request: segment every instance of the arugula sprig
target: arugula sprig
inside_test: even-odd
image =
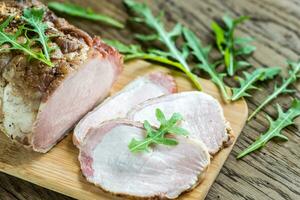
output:
[[[175,67],[181,69],[182,69],[182,65],[179,63],[174,61],[167,58],[167,56],[162,56],[162,54],[161,52],[158,56],[157,52],[156,54],[157,50],[148,50],[148,52],[143,51],[140,45],[136,45],[130,44],[132,45],[126,45],[116,40],[112,40],[104,39],[104,42],[114,47],[120,52],[125,55],[124,60],[124,61],[128,61],[134,59],[141,59],[148,60],[164,64]]]
[[[135,12],[139,16],[134,18],[135,21],[145,23],[147,26],[155,31],[155,34],[150,35],[146,35],[138,34],[136,35],[138,39],[145,41],[158,40],[164,44],[168,48],[169,52],[156,51],[156,53],[164,57],[167,56],[177,61],[181,64],[181,70],[186,74],[199,90],[203,90],[198,80],[196,75],[191,72],[191,69],[186,60],[189,53],[185,47],[180,51],[176,46],[176,41],[175,43],[176,38],[182,34],[182,27],[179,23],[174,27],[172,31],[168,32],[165,29],[162,21],[161,16],[155,17],[149,7],[145,4],[141,3],[137,3],[132,0],[124,0],[125,5],[131,10]]]
[[[5,31],[5,30],[13,19],[15,17],[11,16],[10,15],[0,26],[0,46],[1,46],[5,44],[9,44],[10,46],[11,47],[1,49],[0,51],[13,50],[18,50],[23,52],[32,58],[36,59],[48,65],[49,66],[53,66],[53,65],[50,60],[48,60],[42,51],[38,51],[33,49],[32,46],[34,43],[27,35],[27,29],[23,26],[18,27],[18,30],[14,33],[9,33]],[[22,43],[18,42],[18,37],[25,35],[26,39],[26,43]]]
[[[90,8],[88,9],[81,7],[75,4],[70,3],[50,2],[49,4],[48,2],[48,7],[53,10],[58,12],[67,14],[71,16],[79,17],[95,21],[99,21],[106,24],[119,28],[124,28],[124,25],[120,22],[108,16],[96,13],[91,9]]]
[[[183,34],[188,45],[192,50],[192,52],[197,59],[201,63],[197,65],[198,68],[205,71],[206,72],[210,75],[211,79],[218,87],[221,92],[223,99],[227,101],[228,100],[230,99],[229,95],[227,91],[227,87],[223,81],[224,75],[226,74],[217,72],[216,69],[217,64],[211,64],[209,61],[208,55],[210,51],[211,47],[203,47],[201,42],[193,32],[187,28],[183,28]]]
[[[50,54],[53,49],[50,48],[48,44],[50,41],[49,37],[46,35],[46,31],[48,27],[49,26],[45,23],[43,23],[43,18],[45,11],[44,9],[26,8],[28,9],[24,9],[22,18],[25,22],[26,21],[30,28],[27,28],[27,30],[34,32],[38,35],[38,37],[33,39],[34,41],[38,41],[41,44],[45,57],[49,63],[51,63],[50,56]]]
[[[272,118],[267,115],[267,119],[268,119],[270,125],[268,131],[260,136],[260,137],[246,149],[240,153],[237,157],[237,159],[241,158],[254,151],[265,146],[267,142],[276,137],[284,140],[287,141],[288,139],[287,137],[281,134],[282,129],[283,129],[288,126],[293,124],[293,120],[297,117],[300,116],[300,101],[298,100],[294,100],[289,110],[285,112],[283,112],[281,107],[277,104],[278,115],[277,119],[273,122]]]
[[[294,62],[290,62],[289,64],[291,68],[289,71],[289,78],[284,78],[281,86],[275,85],[273,93],[266,98],[256,109],[248,118],[248,121],[252,119],[262,108],[281,94],[293,93],[294,91],[295,90],[288,89],[288,86],[293,83],[299,78],[300,78],[300,62],[296,63]]]
[[[245,61],[238,61],[236,57],[239,56],[252,54],[251,53],[256,50],[256,47],[248,44],[254,39],[248,37],[246,38],[234,38],[234,32],[237,25],[250,18],[246,16],[242,16],[236,19],[233,19],[228,16],[223,16],[223,20],[226,26],[226,29],[223,28],[215,22],[212,22],[211,27],[215,34],[217,47],[223,56],[224,62],[227,69],[228,76],[233,76],[237,70],[246,67],[250,66],[251,64]]]
[[[238,88],[234,88],[232,89],[233,93],[231,99],[233,101],[235,101],[241,98],[242,97],[248,97],[252,96],[247,92],[250,90],[254,89],[258,89],[254,84],[258,81],[264,81],[269,79],[273,79],[274,77],[275,76],[281,72],[280,68],[274,67],[272,68],[259,68],[252,72],[253,73],[243,72],[245,78],[241,78],[239,77],[237,78],[240,84],[240,87]]]
[[[149,151],[150,145],[155,144],[174,146],[178,144],[177,140],[170,138],[165,137],[167,133],[168,134],[182,135],[186,136],[189,133],[184,129],[176,125],[178,122],[182,120],[182,116],[178,113],[174,113],[171,118],[167,120],[165,116],[161,110],[160,109],[156,109],[156,117],[157,119],[160,123],[160,127],[157,129],[152,128],[148,121],[144,121],[144,127],[147,133],[146,138],[143,140],[137,140],[133,138],[129,144],[128,147],[131,152],[136,152]]]

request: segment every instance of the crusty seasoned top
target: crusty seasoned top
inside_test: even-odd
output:
[[[48,96],[66,75],[75,70],[90,57],[98,51],[100,55],[105,56],[115,49],[106,48],[108,49],[100,49],[99,45],[106,47],[98,38],[93,39],[85,32],[68,23],[65,19],[58,17],[40,2],[34,0],[28,1],[5,1],[0,3],[0,24],[9,16],[15,16],[14,20],[12,21],[8,31],[12,31],[23,23],[21,17],[24,8],[45,8],[44,22],[48,24],[47,35],[52,35],[50,46],[57,48],[50,54],[51,60],[54,64],[54,67],[50,67],[37,60],[32,59],[28,60],[28,56],[18,51],[0,52],[0,67],[2,75],[6,81],[11,83],[22,92],[23,90],[25,96],[29,96],[36,93],[40,93],[43,96]],[[9,44],[4,44],[1,48],[5,48]]]

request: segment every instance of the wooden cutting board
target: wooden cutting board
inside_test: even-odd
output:
[[[4,134],[0,134],[0,171],[20,178],[44,187],[78,199],[86,200],[105,199],[119,199],[103,192],[98,188],[87,182],[80,172],[79,163],[77,159],[78,155],[78,150],[72,145],[71,134],[62,141],[47,154],[40,154],[24,149],[21,145],[13,144],[8,140]],[[135,61],[130,63],[126,64],[124,71],[111,91],[112,94],[120,90],[128,83],[137,77],[155,71],[163,71],[175,77],[180,92],[181,91],[196,90],[190,82],[183,74],[160,66],[153,65],[143,61]],[[242,100],[230,104],[226,104],[222,101],[218,90],[212,82],[207,80],[201,79],[200,81],[205,91],[219,100],[223,107],[226,119],[230,122],[233,129],[234,135],[236,140],[244,126],[248,113],[246,102]],[[196,200],[204,199],[209,189],[213,183],[224,163],[231,151],[233,144],[229,147],[224,149],[215,156],[209,168],[203,181],[192,191],[185,194],[180,197],[181,199]]]

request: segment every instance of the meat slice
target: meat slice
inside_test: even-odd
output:
[[[167,117],[171,117],[174,112],[179,112],[183,116],[183,120],[180,125],[190,132],[189,137],[203,141],[207,148],[210,154],[216,154],[224,145],[230,141],[230,136],[229,134],[230,128],[224,117],[222,108],[217,100],[211,96],[202,92],[193,91],[191,92],[185,92],[163,96],[158,98],[147,101],[136,106],[133,110],[129,112],[128,118],[137,121],[143,122],[144,120],[148,120],[153,126],[159,126],[158,122],[153,111],[158,108],[162,110]]]
[[[174,199],[184,192],[190,190],[198,184],[203,176],[206,169],[210,162],[210,156],[205,146],[200,141],[183,137],[177,137],[179,144],[175,146],[154,145],[149,152],[145,152],[133,153],[127,148],[132,138],[139,140],[144,138],[146,134],[140,123],[127,121],[128,120],[114,120],[105,122],[97,127],[90,129],[80,149],[79,159],[82,171],[87,180],[99,186],[104,190],[111,193],[119,195],[150,199]]]
[[[107,99],[84,117],[77,125],[74,131],[73,138],[74,144],[78,146],[83,140],[88,131],[89,128],[96,126],[105,121],[118,118],[125,118],[129,110],[138,104],[152,98],[158,97],[165,94],[169,94],[176,91],[176,85],[174,79],[170,76],[167,75],[160,72],[156,72],[136,79],[129,84],[123,89],[119,92],[113,96]]]
[[[115,49],[105,44],[98,38],[92,38],[85,32],[71,25],[63,19],[57,17],[42,4],[36,1],[9,1],[3,3],[0,12],[0,23],[9,15],[21,15],[24,8],[29,7],[45,9],[44,21],[48,26],[47,35],[56,35],[60,37],[53,37],[49,45],[55,49],[51,54],[51,60],[55,67],[50,67],[34,59],[28,59],[28,56],[18,51],[1,51],[0,54],[0,111],[0,125],[1,131],[14,140],[31,147],[36,151],[41,152],[46,152],[58,142],[74,125],[81,118],[108,95],[112,85],[121,71],[122,65],[122,57]],[[23,22],[20,18],[16,18],[10,26],[20,26]]]

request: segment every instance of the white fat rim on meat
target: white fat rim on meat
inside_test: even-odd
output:
[[[37,110],[33,104],[31,103],[24,102],[23,98],[14,92],[13,88],[11,84],[7,84],[4,90],[4,92],[2,106],[4,117],[3,121],[3,125],[5,129],[8,136],[13,136],[14,138],[17,136],[21,138],[23,138],[25,133],[26,134],[31,133],[33,124],[36,118],[37,112]]]

